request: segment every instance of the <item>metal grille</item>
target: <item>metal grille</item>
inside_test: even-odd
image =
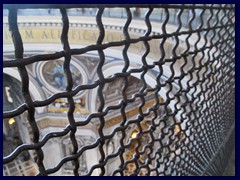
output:
[[[93,171],[98,169],[101,176],[106,174],[107,165],[113,159],[119,159],[119,165],[107,175],[110,175],[219,175],[223,172],[232,149],[226,146],[234,141],[235,115],[235,5],[154,5],[4,5],[3,9],[8,9],[8,22],[15,50],[15,58],[3,61],[3,68],[16,67],[21,76],[21,92],[25,101],[12,111],[3,111],[3,118],[13,118],[25,113],[33,135],[32,143],[17,146],[13,152],[3,158],[4,165],[12,162],[24,151],[34,151],[36,164],[39,172],[35,175],[50,175],[60,170],[66,163],[73,162],[73,175],[92,175]],[[59,9],[62,16],[62,23],[61,42],[64,49],[52,54],[41,54],[24,58],[24,46],[17,22],[17,9]],[[54,61],[60,58],[64,58],[63,68],[67,83],[66,89],[42,101],[35,100],[31,98],[29,86],[29,76],[26,66],[40,61]],[[97,8],[96,19],[99,35],[95,44],[80,48],[71,48],[68,40],[69,22],[67,10],[74,8],[93,8]],[[62,131],[50,132],[40,139],[39,128],[35,119],[35,108],[48,106],[59,98],[66,98],[69,104],[67,115],[68,124]],[[98,78],[93,84],[79,84],[73,89],[73,76],[70,68],[71,56],[79,55],[97,50],[99,58],[96,71]],[[126,21],[122,29],[124,40],[104,43],[105,29],[102,19],[105,8],[121,8],[125,11]],[[62,158],[55,167],[45,167],[44,160],[46,153],[42,149],[48,141],[55,138],[68,136],[72,149],[72,154]],[[82,121],[75,121],[74,111],[76,104],[73,98],[78,92],[97,89],[98,103],[97,113],[91,113]],[[105,77],[102,71],[106,56],[103,50],[123,45],[122,60],[125,64],[121,72],[109,77]],[[143,19],[147,28],[143,35],[137,38],[132,38],[129,33],[129,27],[133,18],[131,8],[144,8],[148,9]],[[113,82],[119,77],[124,81],[121,91],[122,97],[116,106],[106,106],[103,91],[106,84]],[[75,134],[80,128],[90,124],[93,119],[98,120],[97,130],[98,138],[89,144],[80,147]],[[128,50],[131,45],[140,42],[144,44],[145,52],[142,56],[140,68],[130,69],[129,65],[131,61],[128,56]],[[83,174],[78,174],[81,167],[82,156],[92,149],[97,149],[100,156],[99,162],[91,167]],[[114,128],[109,135],[103,133],[107,121],[106,118],[110,112],[119,109],[121,120],[119,126]],[[129,85],[129,77],[135,73],[139,73],[142,86],[137,93],[133,95],[130,99],[126,92]],[[163,14],[161,28],[158,33],[152,33],[152,23],[150,17],[153,10],[162,10]],[[150,42],[154,40],[159,40],[158,47],[161,55],[151,64],[146,60],[151,49]],[[115,150],[112,154],[107,154],[105,148],[117,133],[121,136]],[[137,115],[135,119],[129,119],[126,109],[129,104],[136,101],[139,99],[137,106]],[[145,76],[150,70],[155,68],[159,69],[155,77],[155,88],[150,85]],[[174,19],[176,30],[170,33],[166,26],[170,23],[172,11],[176,12]],[[167,58],[165,44],[170,38],[174,43],[171,52],[171,56]],[[147,110],[144,109],[149,94],[153,96],[154,102]],[[169,67],[171,74],[163,78],[165,65]],[[129,135],[127,130],[134,126],[135,130],[130,139],[126,140]],[[179,68],[180,74],[176,72],[175,66],[180,60],[184,62]],[[126,158],[126,154],[131,146],[134,151],[130,158]],[[165,98],[161,99],[159,94],[162,89],[166,89]],[[181,19],[186,10],[189,14],[189,18]],[[185,48],[182,52],[177,50],[183,43]],[[190,42],[192,36],[196,36],[194,42]],[[191,66],[185,67],[190,62]],[[180,37],[184,37],[183,42]],[[142,155],[145,159],[141,160]]]

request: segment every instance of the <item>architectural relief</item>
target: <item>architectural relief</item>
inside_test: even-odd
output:
[[[67,137],[62,140],[62,147],[63,151],[62,157],[64,157],[72,155],[73,149],[72,143],[69,137]],[[79,175],[83,175],[87,173],[88,171],[87,165],[86,152],[82,153],[78,160],[79,162],[79,166],[80,166],[78,171],[79,173]],[[73,161],[69,161],[65,163],[63,167],[63,174],[72,174],[72,172],[75,166],[75,163]],[[84,141],[86,140],[86,137],[84,136],[80,136],[82,137],[77,136],[76,139],[78,144],[78,148],[80,149],[85,145],[89,145],[88,142]]]

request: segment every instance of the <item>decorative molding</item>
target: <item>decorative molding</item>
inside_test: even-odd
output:
[[[122,121],[122,115],[120,114],[118,115],[113,117],[109,119],[106,119],[105,126],[103,127],[107,128],[111,127],[117,124]],[[126,117],[129,118],[134,116],[135,115],[139,114],[138,111],[139,113],[139,108],[137,107],[133,107],[133,108],[126,112]],[[153,99],[149,101],[145,103],[145,104],[142,108],[143,112],[144,111],[151,107],[156,103],[155,100],[156,99]],[[163,102],[163,100],[160,96],[158,101]],[[97,125],[97,129],[99,126],[100,125]]]
[[[46,128],[49,127],[64,127],[70,123],[66,120],[68,119],[59,119],[49,118],[45,118],[40,120],[37,122],[37,123],[40,129]]]

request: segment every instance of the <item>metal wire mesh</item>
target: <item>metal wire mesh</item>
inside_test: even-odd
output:
[[[110,161],[115,158],[119,159],[119,165],[107,175],[220,175],[225,167],[232,148],[225,147],[233,140],[235,117],[235,28],[235,5],[116,5],[35,5],[4,5],[3,8],[8,9],[8,22],[15,50],[15,57],[3,62],[3,68],[16,67],[21,76],[21,91],[24,102],[12,111],[3,111],[3,118],[12,118],[27,113],[27,119],[33,136],[31,144],[23,144],[18,146],[8,155],[3,158],[4,165],[11,163],[23,152],[34,150],[39,173],[35,174],[43,176],[58,172],[67,162],[72,162],[74,167],[72,171],[74,175],[91,175],[95,169],[99,169],[99,175],[105,175]],[[62,24],[61,41],[63,49],[53,54],[42,54],[24,58],[24,46],[17,22],[17,9],[59,9],[62,16]],[[67,83],[65,91],[56,94],[42,101],[35,100],[31,98],[29,86],[29,75],[26,69],[27,65],[43,61],[54,61],[60,58],[64,58],[63,68]],[[70,47],[68,38],[69,22],[67,10],[71,8],[84,8],[97,8],[96,21],[99,32],[96,43],[83,48],[74,49]],[[47,106],[60,98],[66,98],[69,105],[67,114],[68,124],[62,131],[50,132],[40,139],[39,128],[35,119],[35,108]],[[70,66],[72,55],[78,55],[97,50],[99,59],[96,70],[98,78],[93,84],[79,84],[73,88],[73,77]],[[124,8],[127,17],[123,28],[124,40],[104,43],[105,29],[102,19],[105,8]],[[47,152],[42,150],[46,143],[52,139],[66,136],[70,139],[73,154],[62,158],[56,166],[46,168],[44,164],[44,156]],[[73,98],[80,91],[97,89],[98,103],[97,113],[91,113],[82,121],[75,121],[74,112],[76,105]],[[122,51],[124,67],[120,72],[111,77],[105,77],[102,70],[106,58],[103,50],[119,46],[124,46]],[[132,38],[129,34],[129,29],[133,16],[130,8],[148,8],[144,18],[147,29],[142,37]],[[116,106],[106,106],[103,94],[104,88],[108,83],[114,82],[118,77],[124,81],[121,90],[122,98]],[[79,127],[83,127],[90,124],[93,119],[98,119],[97,131],[98,139],[86,145],[80,146],[75,134]],[[129,69],[130,60],[128,56],[128,50],[131,45],[139,42],[143,42],[145,50],[141,60],[142,67],[137,69]],[[99,162],[91,167],[83,174],[79,174],[83,154],[92,149],[96,149],[100,155]],[[104,128],[106,124],[106,118],[111,110],[119,110],[121,119],[119,126],[114,128],[109,135],[104,134]],[[158,34],[152,34],[151,13],[156,9],[162,10],[165,16]],[[131,99],[127,94],[130,76],[134,73],[140,73],[141,88]],[[146,58],[151,49],[150,42],[156,39],[160,41],[159,47],[160,56],[150,65]],[[131,102],[135,102],[138,97],[139,101],[137,108],[138,115],[134,120],[130,120],[126,111],[127,107]],[[152,68],[158,68],[158,72],[155,76],[156,86],[151,88],[145,76]],[[117,149],[111,154],[107,154],[105,148],[117,134],[121,137],[116,145]],[[177,12],[174,19],[176,23],[176,31],[169,33],[167,27],[170,17],[170,9]],[[171,50],[171,57],[166,57],[166,51],[165,42],[170,39],[175,43]],[[149,93],[153,96],[154,102],[148,110],[144,110],[144,106],[147,102],[146,98]],[[130,140],[126,141],[129,136],[127,129],[135,125],[135,133]],[[171,74],[163,80],[163,74],[166,63],[170,69]],[[166,87],[166,97],[163,101],[159,99],[159,92]],[[184,63],[179,68],[180,74],[176,73],[175,66],[181,59]],[[187,9],[190,18],[182,20],[182,15]],[[183,43],[186,48],[181,52],[176,50]],[[192,46],[190,42],[192,34],[197,37]],[[127,153],[131,147],[134,151],[131,156]],[[185,65],[189,63],[193,64],[186,69]],[[184,42],[180,41],[181,37],[185,37]],[[184,23],[187,29],[181,29]],[[175,103],[170,109],[171,102]],[[146,124],[145,119],[150,117]],[[172,94],[174,88],[178,89]]]

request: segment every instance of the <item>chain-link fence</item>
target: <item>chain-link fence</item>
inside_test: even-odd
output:
[[[9,102],[17,102],[17,107],[7,106],[7,100],[4,104],[3,118],[8,120],[9,124],[14,123],[14,118],[27,124],[32,137],[29,143],[18,142],[13,149],[9,148],[13,142],[4,137],[4,151],[11,151],[4,154],[3,160],[5,175],[12,175],[10,168],[20,163],[19,158],[26,164],[33,157],[37,170],[34,175],[49,175],[57,172],[64,168],[74,175],[92,175],[97,169],[98,175],[150,175],[154,176],[169,175],[221,175],[231,154],[234,140],[235,115],[235,5],[169,5],[165,4],[145,5],[81,5],[77,4],[65,5],[4,5],[3,7],[8,17],[8,24],[14,48],[14,57],[3,60],[3,69],[10,68],[16,68],[20,76],[20,90],[8,85],[8,91],[19,95],[17,100],[13,94]],[[60,38],[62,49],[55,53],[36,54],[25,57],[24,45],[18,24],[18,12],[19,8],[22,13],[28,9],[36,9],[58,11],[62,19],[62,26]],[[26,67],[39,62],[54,62],[61,58],[63,59],[61,66],[66,81],[65,88],[44,100],[34,100],[30,94],[34,93],[30,87],[29,72]],[[95,43],[82,48],[71,48],[68,35],[70,26],[68,13],[76,9],[87,9],[92,7],[96,13],[96,26],[98,33]],[[62,130],[49,132],[40,138],[41,130],[36,120],[36,108],[46,107],[60,99],[66,99],[67,107],[67,124]],[[97,51],[97,62],[94,70],[97,77],[93,83],[84,83],[76,80],[71,63],[74,56],[82,55],[92,51]],[[115,8],[121,9],[119,16],[126,21],[121,29],[124,38],[117,41],[104,42],[106,27],[102,20],[103,14]],[[87,91],[95,91],[96,95],[95,103],[97,112],[90,112],[80,121],[76,119],[75,111],[77,104],[74,98],[78,94]],[[46,167],[44,160],[49,152],[43,149],[49,141],[63,137],[62,143],[69,148],[59,162],[54,167]],[[123,64],[122,69],[118,70],[111,76],[106,76],[103,72],[106,60],[105,50],[117,47],[122,47],[120,60]],[[133,60],[129,55],[128,50],[136,43],[141,43],[144,50],[138,63],[142,66],[135,68],[130,66]],[[134,16],[138,16],[137,20],[145,23],[146,28],[140,36],[136,37],[132,36],[129,31]],[[88,126],[94,126],[97,137],[91,141],[75,134]],[[85,163],[87,155],[91,154],[92,150],[97,151],[98,159],[96,163],[90,165]],[[118,114],[118,124],[111,127],[109,134],[105,133],[105,129],[110,127],[108,118]],[[107,96],[110,91],[107,87],[117,87],[120,93],[119,98]],[[153,48],[152,42],[157,46],[159,53],[149,60],[148,56]],[[154,11],[154,23],[159,23],[159,29],[153,31],[154,27],[150,17]],[[132,92],[130,86],[136,82],[140,82],[135,86],[139,89]],[[4,82],[10,83],[9,76],[4,76]],[[175,26],[169,30],[168,25],[170,21]],[[172,46],[165,46],[170,41],[172,42]],[[121,85],[113,85],[117,82],[121,82]],[[56,85],[62,81],[56,80]],[[145,14],[140,12],[144,8]],[[149,80],[150,73],[153,80]],[[131,115],[134,110],[135,116]]]

